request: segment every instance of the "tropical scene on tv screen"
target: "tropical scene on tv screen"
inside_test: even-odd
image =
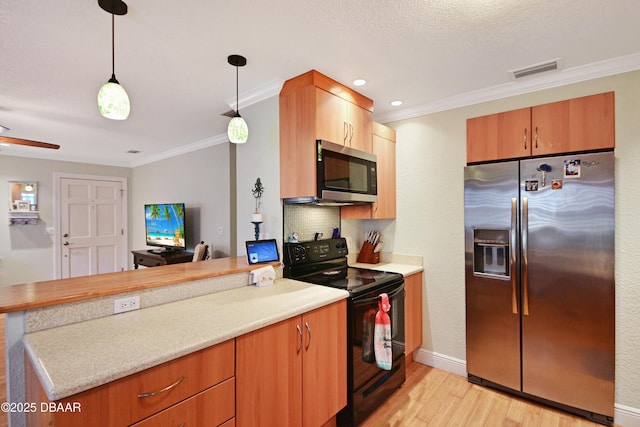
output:
[[[152,204],[145,206],[145,223],[147,244],[152,245],[170,246],[184,248],[185,244],[184,215],[184,204]]]

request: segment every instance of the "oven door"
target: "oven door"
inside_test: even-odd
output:
[[[377,367],[373,349],[373,335],[376,313],[378,309],[379,294],[387,293],[391,307],[388,313],[391,323],[392,352],[394,362],[400,358],[404,358],[405,348],[404,319],[404,282],[400,282],[367,292],[363,295],[354,296],[351,301],[352,305],[350,324],[349,344],[352,351],[353,374],[350,379],[352,383],[350,389],[354,391],[358,390],[378,374],[388,372]]]

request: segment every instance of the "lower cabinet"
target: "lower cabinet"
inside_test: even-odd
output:
[[[231,378],[224,382],[208,389],[184,401],[158,413],[135,424],[131,427],[179,426],[196,426],[200,425],[223,426],[229,426],[234,425],[235,387],[235,380]]]
[[[39,412],[27,414],[27,426],[73,427],[98,426],[133,426],[140,427],[163,426],[296,426],[319,427],[331,420],[347,403],[346,344],[346,299],[309,312],[137,373],[51,403],[56,407],[81,408],[74,412]],[[25,358],[26,397],[29,402],[49,402],[31,363]]]
[[[418,348],[422,342],[422,298],[423,294],[422,289],[423,274],[420,272],[405,277],[405,343],[405,353],[409,361],[413,360],[412,352]]]
[[[62,427],[87,426],[168,425],[175,420],[175,424],[216,426],[233,419],[235,411],[234,404],[234,339],[225,342],[89,390],[55,402],[58,406],[74,408],[78,404],[81,412],[40,412],[27,414],[27,426],[58,426]],[[27,400],[33,402],[48,402],[47,398],[28,360],[25,366]],[[188,423],[189,420],[198,420],[194,423]]]
[[[320,427],[333,417],[347,404],[346,345],[346,301],[343,300],[236,338],[236,422],[238,426],[293,426]]]

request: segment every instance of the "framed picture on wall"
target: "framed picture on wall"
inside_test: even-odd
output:
[[[16,208],[17,210],[22,211],[29,211],[30,209],[30,205],[28,201],[22,200],[16,200],[15,202]]]

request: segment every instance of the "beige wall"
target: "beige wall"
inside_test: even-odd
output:
[[[185,222],[187,246],[191,251],[199,241],[204,241],[210,246],[210,254],[215,257],[225,257],[230,255],[229,235],[230,231],[230,170],[229,143],[224,143],[134,168],[132,172],[132,187],[130,195],[130,214],[129,227],[130,239],[133,249],[145,249],[144,205],[152,203],[185,203]],[[130,256],[130,269],[132,261]]]
[[[466,161],[466,118],[609,91],[615,91],[616,119],[616,366],[616,403],[640,409],[640,287],[637,283],[640,272],[640,198],[637,193],[640,177],[640,71],[618,75],[429,115],[389,124],[397,130],[398,209],[396,224],[387,228],[387,240],[393,240],[394,252],[419,254],[424,257],[426,290],[425,295],[423,349],[463,360],[465,356],[463,172]]]
[[[126,178],[131,189],[131,169],[127,168],[70,162],[55,161],[0,155],[0,286],[54,279],[54,258],[53,237],[46,233],[46,228],[55,226],[53,193],[54,185],[54,172],[98,176],[109,176]],[[7,181],[38,181],[38,207],[41,220],[35,225],[8,225],[8,213],[9,187]]]

